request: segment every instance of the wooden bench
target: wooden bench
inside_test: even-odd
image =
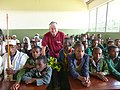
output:
[[[110,89],[120,89],[120,81],[116,80],[113,76],[107,76],[107,77],[109,81],[107,82],[105,82],[96,77],[91,76],[90,79],[91,77],[91,86],[87,88],[88,87],[84,87],[81,82],[81,81],[78,80],[73,78],[72,76],[68,76],[70,86],[71,90],[97,90]]]
[[[25,83],[22,83],[19,89],[20,90],[46,90],[46,85],[39,86],[33,85],[35,84],[30,84],[26,85]],[[10,90],[10,87],[16,82],[14,81],[9,81],[11,82],[7,81],[2,81],[4,82],[0,82],[0,90]]]

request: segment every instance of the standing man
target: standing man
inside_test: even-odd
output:
[[[49,25],[49,32],[46,33],[43,38],[42,43],[42,54],[45,55],[46,46],[48,46],[50,52],[50,56],[53,57],[58,58],[59,54],[59,52],[63,47],[63,41],[65,37],[65,34],[64,33],[59,31],[58,28],[57,22],[53,22],[53,20]]]
[[[65,37],[65,34],[64,33],[59,31],[58,28],[57,22],[52,21],[49,25],[49,32],[46,33],[43,38],[42,43],[42,54],[45,55],[46,55],[45,50],[46,50],[46,46],[48,46],[50,55],[50,57],[58,58],[59,54],[59,52],[63,47],[63,41]],[[52,77],[52,82],[54,90],[56,90],[54,89],[58,90],[57,87],[58,89],[59,83],[58,82],[58,78],[57,74],[55,70],[53,70]]]

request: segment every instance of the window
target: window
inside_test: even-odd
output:
[[[89,28],[90,33],[91,32],[95,32],[96,30],[96,9],[94,9],[90,11],[90,15]]]
[[[89,18],[89,31],[92,32],[120,32],[120,11],[119,13],[120,7],[120,0],[116,0],[109,2],[99,7],[96,7],[96,9],[90,10],[89,15],[90,15]]]
[[[120,11],[119,13],[120,7],[120,1],[118,0],[116,0],[109,3],[108,11],[108,15],[107,26],[106,32],[119,32],[120,28]]]
[[[97,17],[97,25],[96,32],[105,32],[105,28],[106,18],[106,14],[107,4],[104,5],[98,8]]]

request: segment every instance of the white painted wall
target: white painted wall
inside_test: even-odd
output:
[[[46,11],[8,11],[2,10],[4,11],[0,11],[0,28],[5,29],[6,29],[6,15],[8,12],[8,21],[9,27],[7,28],[12,29],[48,29],[48,26],[51,21],[55,21],[58,22],[59,28],[64,29],[84,29],[88,28],[88,12],[87,10],[81,11],[54,11],[55,12],[48,11],[44,12]]]

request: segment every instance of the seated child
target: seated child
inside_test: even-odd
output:
[[[41,48],[38,46],[36,46],[32,48],[32,57],[29,58],[24,66],[24,68],[20,70],[20,71],[17,75],[17,80],[15,84],[14,83],[12,87],[11,88],[11,89],[16,90],[18,90],[19,86],[20,88],[20,83],[23,76],[26,72],[30,71],[30,69],[34,68],[36,64],[35,65],[36,58],[38,58],[41,54]]]
[[[107,43],[106,49],[105,47],[103,51],[104,56],[108,56],[108,47],[112,45],[114,45],[114,41],[113,40],[109,40]]]
[[[92,84],[91,83],[89,76],[89,55],[85,54],[84,52],[84,48],[83,44],[77,41],[74,46],[74,52],[68,56],[68,60],[70,69],[69,69],[71,74],[74,78],[79,80],[83,82],[82,83],[84,86],[88,87]]]
[[[37,87],[38,86],[45,84],[48,85],[50,83],[52,72],[52,68],[47,65],[47,62],[48,60],[46,56],[41,56],[37,58],[36,61],[36,67],[32,69],[23,76],[23,82],[24,80],[26,84],[35,83],[36,83]]]
[[[59,57],[58,59],[61,64],[62,68],[61,70],[64,71],[68,71],[69,70],[67,57],[68,55],[68,54],[72,53],[70,49],[71,49],[71,44],[72,46],[71,39],[69,38],[65,38],[63,41],[63,48],[60,50]],[[72,51],[73,51],[73,50],[72,49]]]
[[[70,90],[69,86],[69,82],[67,76],[68,78],[68,73],[69,69],[68,64],[68,57],[67,59],[68,54],[72,53],[70,49],[71,49],[72,43],[71,44],[71,39],[67,37],[67,39],[66,37],[63,41],[63,47],[60,51],[58,60],[59,60],[60,63],[62,68],[61,67],[60,74],[60,78],[59,76],[60,82],[60,90]]]
[[[119,50],[117,46],[113,45],[111,46],[109,46],[108,49],[108,57],[107,55],[106,59],[110,73],[116,77],[116,78],[120,80],[120,57],[118,56],[119,52]]]
[[[102,49],[98,47],[95,47],[93,50],[93,54],[89,64],[89,68],[90,74],[98,77],[104,81],[106,82],[109,80],[104,76],[108,74],[109,74],[108,67],[106,62],[102,57]]]
[[[97,46],[98,46],[98,40],[96,38],[92,40],[92,42],[91,46],[86,49],[86,53],[91,57],[92,56],[93,48]]]
[[[115,39],[115,45],[120,49],[120,37],[119,39]],[[119,51],[119,55],[118,55],[120,58],[120,50]]]

